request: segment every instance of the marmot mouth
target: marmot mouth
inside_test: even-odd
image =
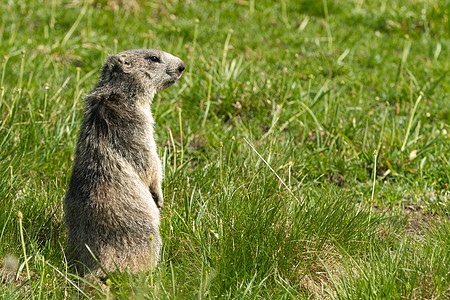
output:
[[[161,89],[165,89],[173,85],[176,81],[176,79],[169,79],[171,80],[167,80],[164,84],[163,88]]]
[[[166,84],[166,88],[172,86],[176,81],[177,80],[172,80],[174,79],[167,81]]]
[[[180,79],[181,76],[171,76],[169,80],[168,78],[166,82],[165,80],[164,87],[161,89],[165,89],[171,86],[179,79]]]

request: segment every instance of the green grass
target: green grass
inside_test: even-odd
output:
[[[109,0],[85,1],[36,0],[30,1],[2,1],[0,32],[0,261],[11,254],[18,258],[19,269],[14,279],[0,283],[0,298],[56,298],[71,297],[187,299],[220,298],[441,299],[450,297],[450,224],[449,220],[450,184],[450,32],[448,0],[346,1],[136,1],[133,6]],[[155,272],[142,274],[111,274],[106,286],[86,284],[67,271],[62,203],[70,174],[77,135],[82,118],[83,96],[93,88],[107,54],[135,48],[160,48],[185,60],[187,68],[181,81],[157,96],[152,106],[156,121],[156,139],[164,166],[165,207],[161,228],[164,243],[161,262]]]

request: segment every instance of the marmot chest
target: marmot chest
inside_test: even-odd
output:
[[[157,155],[156,143],[155,143],[153,135],[154,129],[153,131],[154,120],[150,111],[149,107],[143,107],[140,112],[143,119],[142,126],[139,131],[139,140],[141,141],[140,146],[138,150],[137,156],[139,157],[138,161],[140,162],[136,169],[141,180],[147,185],[152,181],[152,179],[155,175],[156,166],[159,162]]]

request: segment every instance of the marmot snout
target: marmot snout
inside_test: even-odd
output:
[[[180,78],[185,66],[182,60],[166,52],[152,49],[128,50],[108,57],[100,79],[94,90],[86,96],[84,116],[77,145],[75,160],[67,194],[64,201],[65,221],[68,231],[68,257],[80,274],[85,275],[91,273],[100,277],[104,276],[99,265],[108,272],[127,269],[131,272],[150,270],[158,263],[161,244],[161,238],[159,233],[160,211],[163,207],[162,180],[162,169],[153,135],[153,118],[149,107],[155,93],[167,88]]]

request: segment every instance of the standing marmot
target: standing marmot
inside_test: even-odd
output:
[[[185,66],[182,60],[163,51],[142,49],[125,51],[108,57],[99,81],[95,88],[86,98],[84,117],[77,145],[75,160],[67,194],[64,202],[65,222],[68,229],[68,257],[80,275],[92,274],[103,277],[102,267],[108,272],[118,269],[134,272],[141,270],[149,270],[158,263],[161,244],[161,238],[159,233],[160,215],[159,209],[163,207],[162,180],[162,169],[153,136],[153,127],[154,121],[150,109],[151,102],[156,93],[170,86],[180,77]]]

